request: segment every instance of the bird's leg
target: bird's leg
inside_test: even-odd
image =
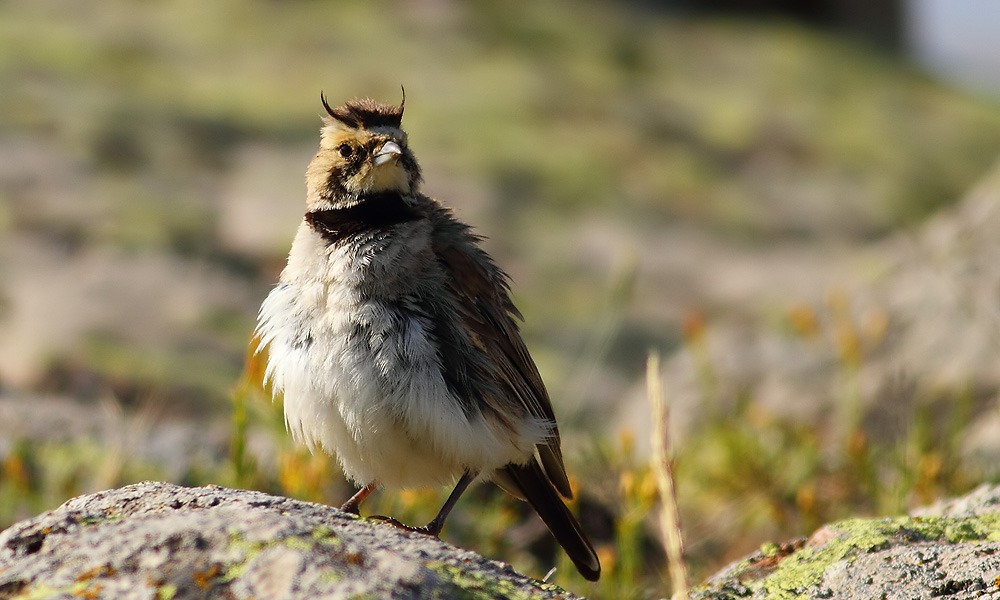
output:
[[[425,527],[415,527],[404,525],[397,520],[391,517],[379,516],[372,516],[371,519],[382,521],[404,530],[420,533],[437,537],[440,533],[447,517],[461,496],[476,477],[477,473],[466,471],[458,482],[450,495],[436,516]]]
[[[437,515],[423,529],[428,534],[437,537],[442,529],[446,519],[460,497],[476,477],[476,473],[466,471],[460,479]]]
[[[360,489],[346,502],[341,506],[340,510],[349,513],[356,515],[360,515],[360,505],[362,501],[374,491],[378,484],[377,481],[368,484]]]

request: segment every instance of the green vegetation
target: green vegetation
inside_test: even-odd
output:
[[[960,398],[948,398],[917,408],[901,440],[877,441],[857,427],[847,430],[846,437],[831,439],[831,431],[793,425],[766,411],[750,394],[731,412],[706,416],[704,425],[676,450],[677,486],[688,549],[687,557],[696,581],[768,540],[782,541],[810,533],[823,523],[860,515],[893,515],[936,498],[968,491],[982,476],[960,463],[953,431],[969,425]],[[592,585],[580,577],[524,504],[489,486],[475,487],[458,506],[442,536],[450,542],[511,563],[519,571],[541,578],[554,566],[559,568],[548,581],[569,590],[595,598],[650,598],[668,591],[667,575],[653,520],[659,500],[649,463],[636,457],[634,440],[626,431],[620,439],[598,441],[592,455],[571,465],[571,471],[587,482],[575,506],[594,535],[605,570],[601,581]],[[231,460],[190,472],[182,482],[191,485],[218,484],[256,489],[338,506],[349,494],[332,459],[302,451],[284,434],[280,404],[272,404],[260,386],[261,360],[253,357],[235,396],[233,452]],[[88,489],[110,487],[157,476],[156,468],[105,452],[95,445],[23,444],[6,456],[0,471],[0,514],[6,520],[52,507],[63,499]],[[404,522],[421,523],[429,519],[449,490],[415,490],[376,494],[365,504],[365,513],[392,514]],[[273,468],[263,468],[245,453],[247,424],[272,431],[277,457]],[[944,429],[931,426],[943,416],[954,420]],[[684,351],[697,351],[696,335]],[[705,397],[706,403],[718,405],[721,399]],[[977,534],[945,531],[948,536]],[[937,522],[926,520],[929,529]]]
[[[793,241],[861,243],[916,225],[961,196],[1000,154],[1000,113],[995,105],[943,88],[898,60],[852,42],[785,22],[701,20],[623,10],[612,3],[592,1],[446,3],[221,1],[75,3],[64,0],[9,0],[0,7],[0,162],[24,158],[24,173],[0,174],[0,232],[41,238],[72,252],[101,251],[176,259],[218,269],[266,295],[288,246],[243,251],[224,242],[220,201],[244,151],[261,147],[302,156],[302,171],[317,140],[320,89],[334,102],[361,94],[396,102],[401,83],[408,94],[405,124],[425,168],[426,186],[490,237],[490,251],[512,272],[529,342],[563,421],[571,473],[586,483],[574,506],[597,543],[606,574],[596,585],[584,582],[524,505],[485,485],[469,490],[442,536],[540,578],[557,565],[551,583],[594,598],[649,598],[667,593],[667,574],[652,520],[660,499],[635,433],[596,428],[622,399],[598,393],[640,382],[648,346],[667,356],[687,353],[698,368],[702,414],[676,450],[677,488],[692,574],[697,580],[764,543],[806,535],[822,523],[860,515],[894,515],[944,495],[961,493],[988,476],[959,460],[960,435],[973,420],[972,389],[914,390],[914,402],[889,436],[867,420],[859,378],[893,315],[857,323],[834,303],[822,316],[789,301],[768,326],[808,345],[829,350],[840,385],[837,409],[820,428],[768,410],[767,390],[744,388],[735,398],[723,392],[740,384],[722,380],[703,339],[717,307],[691,306],[711,316],[680,326],[672,312],[655,310],[681,283],[643,279],[649,234],[678,224],[750,247]],[[140,345],[118,331],[87,331],[77,345],[54,354],[37,389],[84,395],[74,380],[95,381],[130,407],[158,398],[198,419],[231,418],[232,456],[187,467],[178,483],[240,486],[338,505],[350,494],[334,460],[295,448],[284,432],[280,404],[272,404],[260,386],[260,359],[241,363],[255,316],[250,308],[201,315],[197,330]],[[0,529],[80,493],[165,476],[165,468],[107,441],[24,439],[0,443]],[[418,490],[374,495],[364,509],[421,524],[437,510],[448,490]],[[300,203],[302,184],[297,173],[274,203]],[[253,433],[271,443],[263,453],[251,451]],[[6,283],[0,281],[0,319],[8,310]],[[50,162],[33,168],[35,154]]]

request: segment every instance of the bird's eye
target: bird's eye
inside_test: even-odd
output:
[[[338,150],[342,157],[349,158],[353,153],[353,147],[349,144],[345,143],[338,146]]]

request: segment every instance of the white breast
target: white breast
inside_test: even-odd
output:
[[[267,375],[276,393],[283,393],[286,425],[296,440],[337,456],[346,474],[361,486],[376,481],[388,487],[415,487],[446,484],[469,469],[486,474],[508,463],[524,461],[544,435],[545,424],[527,421],[518,435],[489,425],[478,413],[467,415],[448,388],[441,373],[431,325],[423,316],[411,313],[388,297],[361,293],[366,274],[378,273],[380,285],[406,287],[405,278],[420,275],[416,264],[409,264],[428,244],[427,233],[410,237],[410,243],[375,244],[362,249],[340,246],[328,247],[322,238],[304,223],[298,231],[281,283],[271,292],[260,309],[258,333],[269,352]],[[421,234],[418,222],[413,233]]]

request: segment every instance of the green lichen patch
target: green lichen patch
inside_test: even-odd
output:
[[[509,580],[489,575],[482,575],[472,571],[466,570],[451,564],[438,562],[428,562],[426,567],[445,578],[456,586],[462,593],[461,598],[471,600],[527,600],[560,597],[567,595],[565,591],[558,587],[550,584],[537,584],[532,588],[526,588],[522,585]]]
[[[945,518],[920,518],[904,517],[880,519],[850,519],[823,528],[801,549],[779,560],[767,577],[753,581],[759,563],[773,559],[777,552],[769,545],[762,546],[761,551],[732,570],[736,577],[754,590],[763,590],[768,598],[787,599],[802,597],[822,582],[823,575],[835,564],[863,554],[881,551],[897,544],[928,542],[970,543],[1000,541],[1000,514],[987,514],[979,516],[961,519]]]
[[[156,600],[173,600],[177,593],[177,586],[170,584],[165,584],[158,587],[156,591]]]
[[[339,545],[339,537],[333,530],[326,526],[319,526],[312,530],[311,537],[315,540],[320,543],[331,545]]]
[[[31,585],[21,590],[18,596],[18,600],[39,600],[58,597],[64,595],[70,591],[70,589],[60,589],[49,586],[43,583],[35,585]]]
[[[244,554],[245,559],[249,560],[265,549],[276,546],[282,546],[295,550],[307,552],[312,550],[318,543],[336,549],[342,547],[338,534],[328,527],[322,526],[313,529],[308,535],[292,535],[265,541],[252,541],[246,540],[241,532],[232,528],[229,533],[230,538],[229,549],[238,551]]]
[[[311,537],[310,538],[298,537],[293,536],[282,539],[276,541],[274,545],[280,545],[293,550],[297,550],[305,553],[310,551],[317,545],[318,541]]]
[[[228,583],[242,576],[249,564],[261,553],[269,546],[276,542],[251,542],[244,539],[242,533],[231,529],[230,534],[229,550],[234,550],[240,553],[241,558],[231,562],[223,567],[223,572],[220,577],[220,581],[224,583]]]
[[[223,572],[219,579],[223,582],[230,582],[244,575],[247,569],[259,555],[271,548],[280,546],[304,554],[309,554],[318,544],[338,551],[344,547],[336,533],[328,527],[322,526],[313,530],[309,536],[290,536],[263,541],[250,541],[245,539],[242,533],[236,530],[230,530],[229,549],[238,552],[240,557],[224,566]],[[337,581],[341,579],[341,575],[332,569],[323,569],[321,579],[325,581]],[[360,564],[363,560],[363,556],[358,554],[346,554],[343,561],[347,564]]]
[[[766,557],[773,557],[777,556],[780,552],[780,546],[772,542],[767,542],[762,544],[760,548],[760,552]]]

